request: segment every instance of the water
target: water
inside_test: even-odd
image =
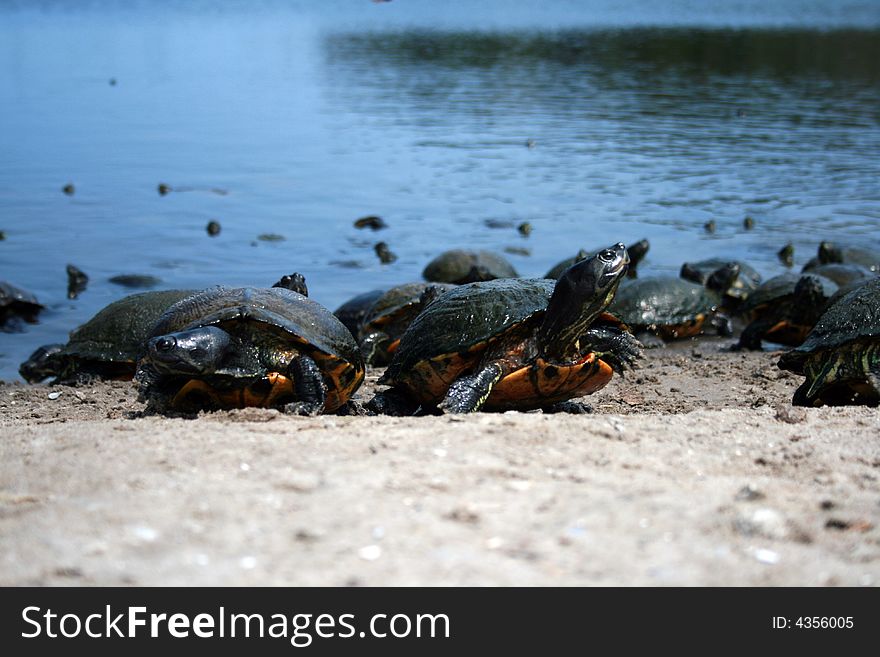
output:
[[[798,266],[812,255],[820,239],[880,245],[880,2],[768,0],[757,2],[560,1],[538,5],[524,0],[425,0],[305,2],[104,2],[0,2],[0,231],[0,276],[34,292],[48,307],[39,324],[0,336],[0,379],[15,379],[18,363],[40,344],[59,341],[101,307],[130,292],[107,281],[116,274],[137,273],[159,277],[164,288],[271,283],[292,270],[305,273],[313,297],[332,308],[361,291],[416,279],[428,260],[446,247],[527,248],[531,254],[508,256],[522,275],[542,275],[552,264],[582,248],[648,237],[652,245],[643,272],[675,272],[683,260],[713,256],[746,259],[768,277],[782,270],[774,254],[787,241],[794,242]],[[65,264],[74,263],[92,278],[80,299],[66,300]],[[353,220],[368,214],[382,215],[390,228],[376,233],[354,229]],[[486,219],[532,223],[532,236],[485,226]],[[372,246],[382,239],[400,259],[381,266]],[[212,218],[222,224],[221,235],[209,238],[204,228]],[[160,181],[185,191],[157,194]],[[714,236],[701,229],[709,218],[718,222]],[[263,233],[281,234],[285,241],[258,241]],[[758,222],[751,232],[741,228],[746,214]],[[60,193],[68,181],[77,187],[73,197]]]

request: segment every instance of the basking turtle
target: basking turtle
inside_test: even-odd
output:
[[[730,282],[739,276],[739,266],[734,263],[729,263],[715,271],[705,286],[672,276],[639,279],[622,288],[609,308],[609,312],[618,317],[638,334],[645,333],[652,334],[666,341],[696,336],[704,332],[707,325],[712,327],[721,335],[728,336],[732,334],[730,319],[719,311],[722,303],[722,290],[729,290]]]
[[[34,295],[6,281],[0,281],[0,327],[5,325],[14,318],[19,318],[29,323],[36,323],[38,314],[45,308],[37,300]]]
[[[742,307],[740,312],[750,322],[743,331],[735,348],[758,350],[762,348],[762,340],[792,346],[801,345],[828,305],[830,299],[838,291],[838,285],[830,279],[814,273],[800,274],[787,273],[768,280],[752,293]]]
[[[370,401],[371,410],[396,414],[412,413],[418,405],[438,408],[451,414],[481,410],[536,409],[573,410],[571,404],[559,409],[559,403],[598,391],[610,381],[613,371],[621,371],[640,355],[638,343],[616,319],[604,313],[626,271],[628,259],[624,245],[619,244],[571,267],[557,282],[546,279],[507,279],[463,285],[447,292],[428,305],[409,326],[392,361],[379,383],[393,386]]]
[[[431,295],[436,295],[454,288],[453,284],[435,283],[420,283],[416,282],[397,286],[382,294],[372,305],[366,313],[358,334],[358,339],[365,362],[369,365],[376,366],[386,365],[390,362],[402,336],[408,326],[425,305],[423,296],[427,290],[432,289]]]
[[[19,368],[20,375],[29,382],[36,383],[50,376],[55,377],[52,383],[81,384],[97,379],[129,380],[134,376],[137,360],[152,327],[156,321],[172,304],[196,292],[192,290],[170,290],[134,294],[109,304],[88,321],[72,332],[66,345],[56,344],[40,346]]]
[[[828,264],[834,264],[857,265],[875,273],[880,273],[880,254],[877,250],[860,247],[840,247],[828,241],[824,241],[819,244],[816,255],[805,264],[802,271],[812,271],[818,267]]]
[[[386,292],[382,289],[377,289],[363,293],[352,298],[342,304],[334,311],[334,315],[349,329],[353,336],[357,336],[361,325],[367,313],[375,302]]]
[[[643,239],[633,244],[626,247],[630,260],[627,272],[628,278],[636,278],[637,274],[636,270],[639,263],[643,260],[649,249],[650,245],[647,239]],[[547,272],[545,278],[557,280],[565,270],[575,263],[588,258],[596,253],[581,249],[574,257],[564,259],[558,263]]]
[[[457,249],[447,251],[439,255],[426,266],[423,272],[423,277],[426,281],[457,284],[481,281],[487,281],[502,278],[518,277],[517,273],[511,264],[503,257],[490,251],[481,250],[475,251]]]
[[[282,288],[232,288],[216,287],[192,295],[171,306],[152,327],[144,356],[140,360],[135,378],[139,385],[141,398],[154,411],[254,406],[281,407],[291,413],[310,414],[335,411],[345,404],[364,379],[364,365],[356,343],[348,330],[330,311],[301,294]]]
[[[727,261],[717,258],[713,258],[691,263],[687,262],[683,264],[680,273],[680,278],[705,286],[712,275],[724,266],[734,264],[739,267],[739,274],[730,280],[726,288],[717,288],[723,295],[722,303],[723,309],[731,311],[737,309],[760,284],[762,279],[759,273],[747,264],[739,261]]]
[[[806,376],[806,380],[794,394],[792,405],[804,406],[836,405],[854,403],[877,404],[880,400],[880,278],[874,278],[848,293],[830,306],[819,320],[802,345],[782,356],[778,362],[779,368]]]

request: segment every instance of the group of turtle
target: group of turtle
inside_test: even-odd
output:
[[[635,363],[645,345],[694,336],[711,329],[729,337],[735,324],[746,324],[735,348],[756,349],[765,341],[795,347],[781,358],[779,366],[807,377],[792,399],[796,405],[880,402],[880,255],[864,249],[841,249],[825,242],[800,274],[786,274],[765,281],[745,263],[710,260],[684,264],[679,277],[636,277],[636,268],[650,246],[645,241],[579,253],[554,267],[542,278],[521,278],[504,258],[488,251],[448,251],[429,263],[423,273],[425,281],[362,293],[332,312],[310,298],[303,277],[294,273],[270,287],[175,290],[132,295],[111,304],[73,332],[67,344],[42,346],[19,368],[23,377],[32,383],[52,376],[57,383],[77,383],[97,378],[134,379],[148,411],[162,413],[249,406],[277,407],[292,413],[383,413],[399,415],[509,409],[581,412],[585,407],[573,400],[595,392]],[[366,367],[388,366],[378,383],[389,386],[363,405],[351,399],[365,378]],[[3,311],[22,298],[21,291],[0,285]]]

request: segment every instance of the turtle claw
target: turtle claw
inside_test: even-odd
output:
[[[622,376],[627,369],[633,369],[637,361],[643,357],[642,351],[643,347],[642,343],[630,333],[611,327],[596,327],[586,332],[584,338],[589,342],[590,348],[594,352],[616,372]]]
[[[313,417],[322,414],[324,407],[323,402],[319,403],[312,403],[299,401],[286,404],[281,409],[284,414]]]
[[[564,413],[573,414],[593,414],[593,407],[587,403],[572,401],[565,401],[563,402],[559,402],[550,406],[543,408],[543,413],[548,414]]]

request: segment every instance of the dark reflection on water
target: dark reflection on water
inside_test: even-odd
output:
[[[0,137],[0,231],[0,275],[34,291],[50,306],[41,324],[16,335],[0,334],[0,378],[13,378],[17,364],[39,344],[58,340],[105,304],[125,293],[107,281],[114,274],[135,273],[159,277],[165,287],[200,287],[212,284],[269,284],[295,269],[306,273],[313,296],[330,307],[361,291],[417,279],[425,263],[441,249],[464,246],[511,250],[514,266],[524,275],[541,275],[555,262],[583,248],[648,237],[653,246],[640,272],[673,272],[686,259],[717,256],[746,259],[769,277],[782,269],[774,255],[785,242],[793,241],[800,266],[822,238],[879,244],[880,234],[880,30],[648,28],[525,29],[526,20],[506,30],[430,29],[372,23],[363,29],[339,28],[328,14],[315,24],[285,16],[258,16],[240,21],[233,15],[151,17],[150,21],[23,22],[21,31],[6,29],[0,44]],[[66,301],[64,265],[71,261],[91,275],[88,290],[75,301]],[[373,235],[354,229],[351,222],[367,214],[380,214],[390,227]],[[381,239],[400,259],[381,266],[372,248]],[[525,239],[512,228],[488,229],[486,222],[512,227],[527,220],[535,230]],[[193,190],[158,196],[158,182]],[[66,182],[77,182],[77,193],[68,198],[59,191]],[[218,220],[223,231],[208,238],[207,221]],[[285,241],[258,241],[259,234],[283,234]],[[711,218],[719,227],[712,236],[701,228]],[[743,230],[744,216],[755,217],[756,229]]]

